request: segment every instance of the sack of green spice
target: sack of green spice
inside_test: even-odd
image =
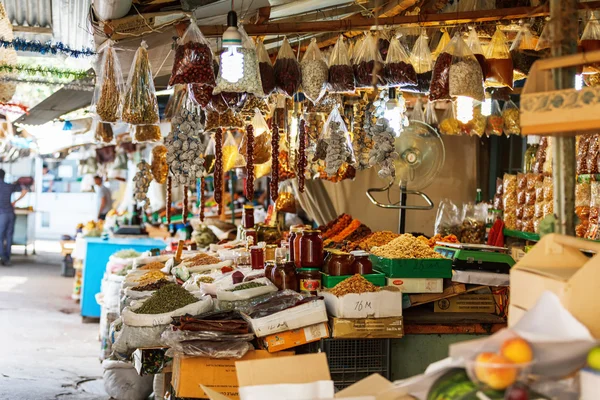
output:
[[[149,326],[169,324],[172,317],[179,316],[187,314],[196,315],[209,311],[213,308],[213,300],[209,297],[191,293],[176,284],[171,284],[162,287],[152,294],[149,298],[139,302],[135,302],[123,310],[122,317],[125,325],[134,326]]]
[[[147,45],[143,40],[137,51],[129,73],[127,85],[123,101],[122,121],[128,123],[135,125],[150,125],[159,123],[159,115],[158,104],[153,80],[152,71],[148,56]]]
[[[92,112],[95,112],[100,121],[113,123],[118,121],[121,116],[121,102],[123,87],[123,79],[120,64],[112,43],[103,51],[102,62],[94,90],[92,105]]]

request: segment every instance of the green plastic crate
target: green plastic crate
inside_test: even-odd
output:
[[[389,259],[372,255],[371,254],[370,259],[373,265],[373,268],[385,274],[385,276],[392,278],[452,278],[452,260],[448,259]]]
[[[353,275],[339,276],[334,276],[322,273],[322,287],[327,288],[331,288],[346,279],[351,277]],[[376,286],[386,286],[386,276],[382,273],[375,271],[373,272],[375,273],[362,275],[363,277]]]

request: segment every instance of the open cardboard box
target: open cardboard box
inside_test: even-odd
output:
[[[547,290],[557,295],[564,306],[574,317],[587,327],[595,338],[600,338],[600,317],[596,307],[600,300],[599,284],[600,280],[600,254],[590,259],[582,253],[581,249],[600,252],[600,244],[586,240],[555,234],[545,235],[511,270],[510,275],[511,288],[510,295],[509,326],[514,326],[525,311],[534,306],[543,292]]]
[[[386,286],[377,292],[359,293],[350,293],[338,297],[326,290],[318,293],[319,296],[323,296],[326,306],[329,315],[340,318],[377,318],[398,317],[402,316],[402,293],[398,288],[391,286]]]
[[[240,400],[329,400],[341,398],[349,400],[392,400],[409,399],[412,397],[400,397],[394,391],[394,385],[380,375],[374,374],[335,394],[334,393],[334,384],[331,378],[325,353],[303,355],[259,360],[240,361],[236,362],[236,367],[239,386]],[[211,400],[230,400],[229,398],[208,388],[202,388]]]

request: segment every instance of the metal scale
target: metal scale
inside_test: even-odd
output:
[[[508,249],[504,247],[493,246],[478,244],[450,243],[443,242],[438,242],[434,250],[445,257],[453,260],[453,270],[479,271],[506,274],[510,273],[510,269],[515,263],[514,259],[507,253]]]

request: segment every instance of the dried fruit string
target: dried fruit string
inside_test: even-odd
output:
[[[171,213],[172,191],[172,178],[169,174],[166,181],[167,186],[166,193],[166,211],[165,209],[167,222],[169,225],[171,222]]]
[[[221,215],[223,208],[222,198],[223,182],[223,157],[222,147],[223,133],[221,128],[217,128],[215,135],[215,156],[214,179],[214,197],[215,201],[218,205],[218,214]]]
[[[246,167],[247,171],[246,186],[246,198],[251,201],[253,200],[254,192],[254,130],[251,124],[246,127],[247,143],[247,162]]]
[[[299,127],[299,140],[298,153],[297,164],[298,182],[299,192],[302,193],[304,192],[305,184],[305,172],[307,164],[306,147],[306,127],[305,120],[301,119]]]
[[[206,186],[205,177],[202,177],[201,180],[200,188],[200,192],[199,217],[200,221],[204,222],[205,214],[205,208],[206,196],[205,198]]]
[[[188,186],[184,184],[183,189],[183,195],[182,214],[182,218],[183,224],[187,224],[188,212]]]
[[[278,197],[278,189],[279,183],[278,179],[279,165],[279,140],[280,138],[278,125],[275,123],[273,123],[272,131],[272,156],[271,179],[270,187],[271,197],[272,201],[276,201]]]

